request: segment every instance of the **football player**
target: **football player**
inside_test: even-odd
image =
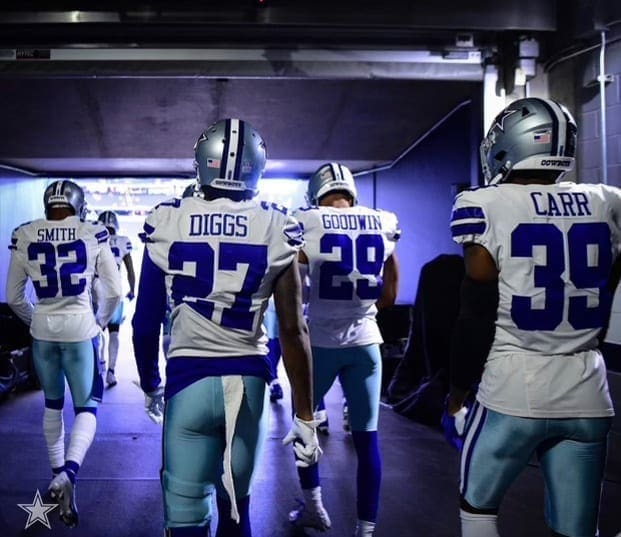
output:
[[[117,215],[112,211],[104,211],[98,215],[98,221],[106,227],[110,235],[109,240],[110,247],[113,254],[119,271],[121,270],[121,265],[124,264],[126,271],[129,287],[129,291],[126,296],[129,301],[133,300],[135,295],[135,275],[132,257],[131,258],[132,245],[129,237],[118,235],[119,225]],[[108,334],[108,364],[106,376],[106,382],[109,387],[114,387],[117,383],[115,370],[119,349],[119,328],[124,319],[123,312],[123,301],[121,301],[116,309],[112,318],[107,326]]]
[[[58,501],[61,520],[71,527],[78,525],[78,513],[75,501],[75,478],[95,435],[97,406],[102,397],[103,381],[98,366],[98,336],[109,321],[121,296],[121,281],[108,243],[108,232],[103,225],[84,221],[85,208],[84,193],[78,185],[70,181],[56,181],[47,187],[44,193],[45,218],[23,224],[13,231],[10,247],[11,254],[6,293],[8,304],[29,327],[33,338],[33,360],[45,397],[43,430],[53,475],[48,491]],[[62,410],[64,405],[65,378],[69,386],[75,415],[68,447],[65,452],[65,435]],[[99,275],[100,285],[97,312],[92,311],[91,288],[95,272]],[[36,292],[36,305],[30,302],[25,293],[26,283],[30,278]]]
[[[259,133],[245,121],[235,119],[217,121],[203,132],[194,147],[199,186],[205,198],[194,196],[162,203],[151,212],[144,225],[146,242],[133,325],[133,343],[147,412],[154,421],[162,420],[162,396],[166,399],[164,414],[162,481],[167,536],[208,536],[212,512],[212,498],[215,490],[219,516],[217,535],[248,537],[251,533],[249,515],[250,485],[265,438],[269,406],[266,386],[271,377],[262,318],[272,293],[279,318],[279,338],[296,409],[292,427],[283,442],[293,444],[300,466],[316,462],[320,454],[312,409],[311,357],[308,330],[302,314],[300,283],[296,255],[304,240],[298,222],[277,205],[252,200],[266,161],[266,147]],[[163,394],[157,365],[159,329],[168,298],[172,301],[170,344],[166,369],[166,386]]]
[[[380,344],[382,340],[376,318],[377,309],[394,305],[398,284],[398,267],[395,248],[400,232],[396,216],[392,213],[357,205],[357,190],[350,169],[338,163],[326,163],[310,177],[307,194],[309,207],[295,213],[304,230],[305,243],[299,255],[302,278],[309,278],[308,318],[313,357],[314,401],[320,402],[338,376],[348,405],[350,426],[358,460],[357,479],[357,514],[356,537],[373,536],[378,509],[381,474],[381,463],[377,434],[381,381],[381,364]],[[318,468],[317,464],[298,469],[305,506],[290,512],[290,522],[326,531],[331,525],[329,516],[323,505]]]
[[[497,537],[497,515],[504,494],[535,453],[538,457],[545,482],[545,520],[554,536],[595,536],[598,531],[598,511],[605,466],[607,437],[614,411],[608,388],[605,364],[598,346],[609,319],[612,293],[618,281],[612,266],[618,267],[621,244],[621,190],[606,185],[575,183],[561,180],[574,164],[577,127],[566,107],[549,99],[529,98],[514,101],[497,116],[481,145],[481,162],[487,186],[456,195],[450,226],[454,240],[463,246],[466,273],[461,290],[461,309],[453,337],[448,415],[458,415],[472,386],[481,378],[475,401],[467,416],[461,460],[461,524],[463,537]]]

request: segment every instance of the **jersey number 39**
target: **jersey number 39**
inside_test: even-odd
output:
[[[542,245],[546,250],[546,263],[533,267],[534,287],[545,289],[545,307],[541,309],[533,309],[531,296],[512,296],[511,315],[518,328],[525,330],[555,330],[561,323],[564,316],[566,285],[562,274],[566,273],[576,289],[592,289],[591,294],[596,293],[598,299],[597,304],[589,306],[586,295],[568,297],[568,322],[575,329],[590,329],[604,326],[610,303],[610,293],[607,288],[609,274],[612,263],[612,256],[610,232],[608,225],[602,222],[575,223],[569,228],[566,238],[567,248],[566,252],[564,233],[553,223],[527,223],[518,225],[513,232],[511,238],[511,257],[533,257],[533,247]],[[596,260],[592,260],[593,256],[588,256],[590,251],[597,252]]]

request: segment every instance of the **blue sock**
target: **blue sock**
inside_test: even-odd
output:
[[[61,472],[65,470],[65,466],[63,464],[63,466],[55,468],[52,468],[53,475],[54,477],[61,473]]]
[[[249,503],[250,497],[249,495],[236,501],[240,519],[239,525],[230,517],[231,504],[228,499],[217,495],[218,519],[218,524],[216,533],[216,537],[252,537],[249,514]]]
[[[353,442],[357,453],[358,462],[357,475],[357,503],[358,519],[372,522],[376,522],[379,503],[379,499],[381,479],[381,459],[379,448],[377,431],[352,431]]]
[[[309,489],[314,488],[320,485],[319,473],[318,468],[318,464],[314,464],[305,468],[298,467],[297,469],[300,482],[302,489]]]
[[[75,484],[77,473],[80,467],[80,466],[77,462],[68,460],[65,464],[64,470],[67,474],[70,480],[73,484]]]

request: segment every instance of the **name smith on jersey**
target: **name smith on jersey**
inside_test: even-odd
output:
[[[76,240],[76,228],[70,227],[71,228],[62,227],[57,228],[46,228],[37,230],[37,238],[38,242],[72,241]]]

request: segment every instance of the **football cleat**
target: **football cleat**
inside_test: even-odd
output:
[[[113,371],[109,369],[108,370],[106,376],[106,382],[108,386],[108,387],[112,387],[116,385],[117,384],[117,380]]]
[[[289,513],[289,522],[297,526],[312,528],[322,532],[331,528],[331,521],[328,514],[321,501],[314,502],[314,507],[310,508],[302,501],[297,499],[299,506]]]
[[[75,501],[75,486],[71,481],[65,471],[63,471],[53,478],[48,488],[51,497],[57,501],[59,508],[59,512],[60,518],[64,524],[70,527],[74,527],[78,525],[78,513]]]

